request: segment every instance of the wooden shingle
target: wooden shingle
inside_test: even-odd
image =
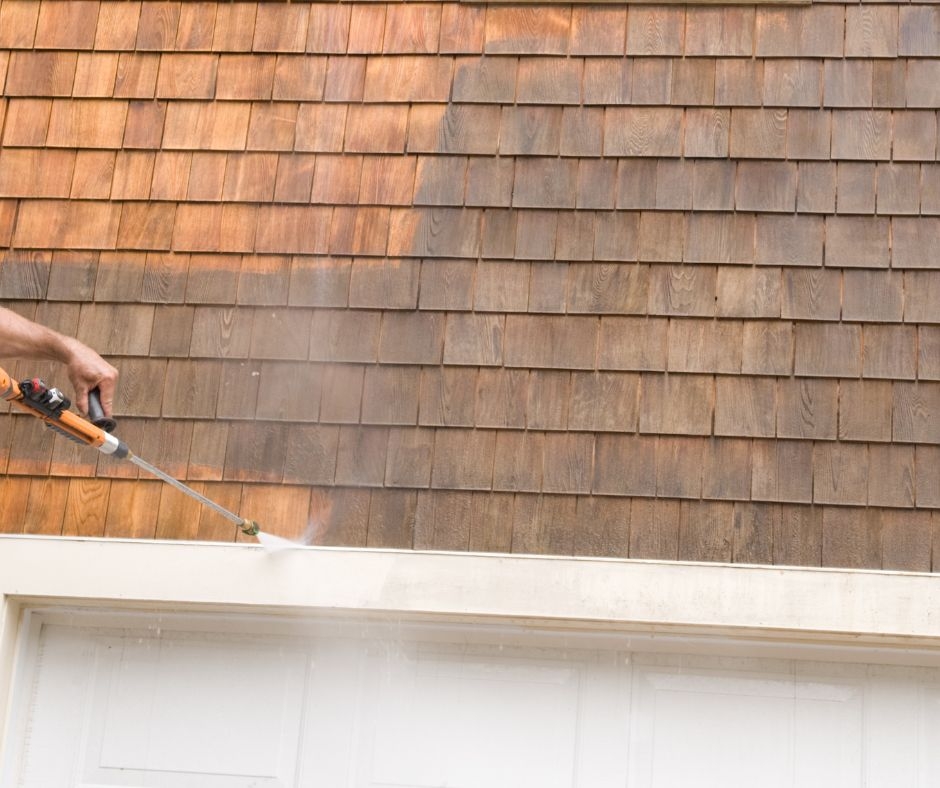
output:
[[[484,37],[485,9],[477,7],[454,4],[446,4],[442,9],[439,49],[440,53],[482,53]]]
[[[821,565],[822,543],[822,521],[823,507],[799,506],[785,506],[779,506],[779,518],[775,519],[773,535],[774,563],[780,565],[803,566],[817,566]]]
[[[917,335],[913,326],[872,325],[864,328],[863,375],[866,377],[900,379],[914,379],[916,375],[917,359],[917,350],[916,345]]]
[[[182,103],[172,102],[167,104],[163,143],[166,148],[206,150],[241,150],[245,148],[250,112],[250,104],[246,102],[227,102],[211,103],[189,102]]]
[[[845,56],[850,57],[895,57],[898,53],[898,38],[899,8],[886,6],[863,5],[846,7],[846,27]]]
[[[363,99],[368,102],[445,102],[449,99],[453,65],[450,58],[403,55],[395,58],[368,58],[366,66]]]
[[[714,434],[731,436],[772,437],[776,434],[776,413],[777,409],[775,380],[768,378],[718,376],[715,381]]]
[[[69,150],[48,150],[28,148],[7,148],[0,151],[0,197],[55,197],[64,198],[69,196],[75,164],[76,152]]]
[[[891,134],[891,117],[889,112],[874,110],[836,110],[832,116],[832,158],[837,159],[864,160],[884,160],[890,158]]]
[[[320,311],[314,313],[311,325],[310,359],[322,361],[365,362],[376,362],[378,355],[378,343],[382,316],[381,312],[358,310],[354,311]]]
[[[159,148],[162,143],[166,111],[167,107],[166,103],[147,101],[130,101],[128,105],[126,122],[123,141],[125,149],[139,148],[154,149]]]
[[[757,162],[743,161],[738,164],[735,194],[735,205],[738,210],[750,211],[792,213],[796,206],[797,168],[796,164],[789,162]]]
[[[632,432],[638,427],[638,408],[639,376],[631,374],[600,373],[574,373],[571,378],[571,389],[569,411],[567,421],[569,428],[574,430]]]
[[[861,371],[861,328],[857,325],[822,323],[814,324],[807,323],[795,325],[795,371],[797,375],[849,377],[857,377]]]
[[[871,107],[873,99],[872,61],[868,60],[826,60],[824,66],[824,98],[823,105],[829,107]]]
[[[216,95],[216,82],[219,60],[217,56],[208,54],[170,54],[166,53],[160,56],[160,65],[155,97],[163,99],[167,98],[210,99]]]
[[[172,49],[175,42],[178,29],[180,12],[180,4],[172,3],[143,3],[140,8],[137,29],[136,48],[143,50],[163,50]]]
[[[868,504],[874,506],[884,506],[913,508],[915,498],[915,455],[913,446],[870,445],[869,453]]]
[[[781,159],[785,157],[787,144],[787,109],[760,109],[738,108],[731,110],[730,131],[730,155],[735,158],[754,158]]]
[[[883,510],[881,514],[882,560],[881,567],[886,570],[917,571],[926,572],[931,571],[931,541],[935,531],[930,512],[908,512]]]
[[[325,101],[362,101],[366,78],[366,59],[362,57],[330,57],[327,62],[326,81],[323,86],[323,97]]]
[[[47,201],[43,202],[29,201],[21,205],[20,211],[13,239],[14,244],[22,248],[43,248],[58,247],[76,249],[114,249],[116,245],[120,218],[120,204],[94,201],[80,202],[58,201]]]
[[[643,374],[641,378],[639,400],[639,431],[646,433],[660,433],[686,435],[707,435],[711,433],[714,403],[714,380],[711,376],[689,375],[663,375]]]
[[[350,29],[350,7],[324,3],[317,5],[309,16],[306,47],[306,52],[317,53],[345,53]]]
[[[0,46],[7,48],[30,48],[34,45],[39,9],[38,4],[25,2],[9,2],[0,7]]]
[[[876,60],[873,65],[873,90],[875,107],[904,107],[906,103],[907,79],[908,74],[907,63],[903,61],[890,59],[891,60]]]
[[[63,521],[62,532],[64,536],[102,537],[104,533],[111,484],[108,480],[72,478],[69,482]]]
[[[840,7],[827,7],[805,8],[758,8],[756,16],[755,53],[759,57],[799,56],[810,57],[842,57],[844,48],[844,9]]]
[[[574,7],[571,22],[570,53],[574,55],[588,55],[592,56],[607,55],[618,56],[624,54],[627,15],[625,9],[610,9],[599,7]]]
[[[793,441],[777,440],[773,441],[755,440],[752,445],[752,479],[751,498],[756,501],[772,501],[796,503],[810,503],[813,499],[814,480],[813,473],[813,444],[808,441]]]
[[[213,60],[214,67],[211,72],[214,77],[217,70],[217,79],[213,78],[212,86],[215,93],[203,97],[230,100],[270,100],[272,96],[276,59],[275,55],[224,54]],[[161,80],[163,75],[167,56],[163,55],[161,62]]]
[[[802,106],[815,107],[819,105],[823,95],[823,85],[829,88],[829,81],[823,83],[821,63],[817,60],[791,58],[767,59],[764,64],[763,105],[768,106],[797,107]],[[828,104],[828,90],[826,95]]]
[[[532,370],[528,375],[528,387],[522,422],[530,429],[545,430],[566,430],[568,426],[569,394],[571,385],[571,374],[565,371],[545,370]]]
[[[702,496],[707,499],[749,500],[751,487],[751,463],[750,459],[751,441],[744,439],[713,438],[706,442],[703,449],[702,466]]]
[[[655,265],[650,269],[649,313],[654,315],[687,316],[714,316],[716,307],[715,301],[717,270],[714,266],[683,265]]]
[[[665,370],[667,358],[667,340],[669,321],[661,318],[601,317],[598,344],[598,368],[602,370]]]
[[[893,383],[892,438],[896,442],[936,443],[940,434],[940,385],[930,382],[909,383],[905,382]]]
[[[649,267],[635,264],[594,264],[586,263],[569,266],[567,281],[567,305],[569,313],[587,313],[642,314],[646,312],[649,286]]]
[[[678,108],[664,107],[611,107],[606,110],[605,117],[604,154],[610,156],[681,156],[682,142],[681,132],[682,124],[682,110]]]
[[[936,158],[937,142],[937,117],[935,112],[919,111],[907,111],[894,114],[892,150],[892,157],[894,161],[910,161],[932,160]]]
[[[940,219],[932,217],[898,217],[891,220],[891,263],[893,268],[928,268],[934,266],[932,248],[937,231],[940,226]],[[881,243],[882,251],[885,242],[882,238]]]
[[[928,6],[899,9],[898,24],[898,49],[897,54],[904,56],[934,56],[940,53],[940,49],[935,31],[936,17],[935,9]]]
[[[759,214],[756,219],[755,243],[756,247],[755,262],[762,265],[801,266],[819,266],[823,264],[824,246],[828,251],[831,247],[827,220],[820,216]],[[843,249],[836,247],[834,254],[841,254]],[[830,264],[837,266],[834,258]]]
[[[700,439],[683,437],[661,437],[657,438],[656,455],[656,495],[661,498],[697,498],[701,497],[704,442]]]
[[[182,5],[180,9],[180,16],[177,31],[176,48],[183,50],[195,51],[211,49],[214,35],[216,16],[216,9],[210,5],[197,4],[195,5]]]
[[[342,424],[355,424],[360,422],[364,371],[363,366],[345,365],[329,365],[323,370],[322,391],[320,398],[320,420],[325,423]]]
[[[867,504],[867,491],[869,475],[869,454],[868,445],[830,442],[815,443],[813,461],[813,501],[819,503],[853,504],[862,505]]]
[[[436,432],[431,484],[433,488],[488,490],[492,488],[496,431],[447,429]]]
[[[831,566],[853,568],[881,568],[881,547],[882,541],[880,511],[875,509],[857,509],[838,507],[828,507],[823,510],[822,525],[822,562],[824,566]]]
[[[670,103],[689,106],[700,105],[713,105],[715,94],[715,78],[716,70],[714,61],[710,59],[679,59],[673,61],[673,76],[671,82]]]
[[[839,385],[837,381],[808,378],[784,378],[777,380],[777,395],[776,435],[781,438],[794,438],[834,440],[837,436],[837,427],[840,414],[838,401]],[[845,381],[842,385],[858,384],[856,381]]]
[[[780,514],[780,507],[764,504],[739,503],[734,504],[732,558],[734,562],[757,564],[773,564],[774,548],[774,533],[779,528]]]
[[[500,430],[496,435],[493,471],[493,490],[509,490],[519,492],[539,492],[542,488],[542,458],[545,451],[545,434],[540,432]]]
[[[531,266],[529,281],[528,308],[530,312],[547,313],[562,313],[566,311],[566,297],[568,264],[562,263],[550,263],[546,262]]]
[[[309,6],[266,5],[261,3],[257,8],[252,46],[253,52],[304,52],[306,44]]]
[[[382,50],[385,53],[403,54],[426,53],[437,53],[440,34],[442,9],[438,5],[418,4],[409,6],[391,6],[387,9]]]
[[[744,374],[759,374],[790,375],[793,370],[793,324],[788,321],[747,321],[743,324],[741,370]]]
[[[729,503],[690,501],[683,501],[680,508],[679,553],[679,560],[710,561],[731,562],[734,530],[734,506]]]
[[[42,51],[15,51],[9,54],[9,66],[0,70],[0,77],[6,72],[5,94],[11,96],[38,96],[46,97],[71,95],[75,76],[78,56],[76,52]],[[6,56],[3,63],[6,66]]]
[[[390,429],[385,480],[386,486],[417,487],[426,487],[430,485],[431,466],[433,451],[434,431],[420,428],[394,428]]]
[[[781,317],[781,273],[779,269],[771,268],[742,268],[720,267],[718,271],[716,291],[718,317],[765,318]]]
[[[713,8],[703,6],[686,9],[687,19],[684,52],[688,56],[710,56],[741,57],[750,56],[753,51],[754,19],[754,8],[732,6]]]
[[[477,372],[476,368],[440,367],[440,368],[423,368],[419,409],[419,424],[431,426],[472,426],[474,422],[475,395]]]
[[[560,8],[549,11],[542,9],[534,9],[522,6],[517,8],[509,7],[502,7],[491,9],[486,18],[484,51],[488,54],[567,54],[571,17],[570,9]]]
[[[445,364],[498,365],[503,363],[505,319],[502,315],[472,314],[448,314],[443,340],[443,360]]]
[[[94,47],[97,18],[99,7],[97,0],[77,0],[69,3],[48,3],[40,5],[35,37],[33,45],[38,49],[90,49]]]
[[[815,109],[789,109],[787,123],[787,154],[792,159],[809,159],[828,160],[830,156],[832,131],[831,126],[831,116],[829,112]]]
[[[133,52],[122,52],[119,56],[114,79],[113,94],[114,98],[141,99],[153,98],[155,94],[160,62],[160,56],[156,54],[144,54]]]

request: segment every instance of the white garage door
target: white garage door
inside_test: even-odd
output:
[[[940,782],[940,674],[934,669],[666,651],[645,641],[609,642],[576,635],[542,636],[504,629],[394,623],[279,623],[233,618],[107,616],[74,612],[36,615],[20,655],[2,785],[46,788],[122,786],[128,788],[270,788],[286,786],[440,788],[545,788],[789,786],[937,786]]]

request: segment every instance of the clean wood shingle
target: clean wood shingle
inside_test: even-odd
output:
[[[439,48],[440,53],[482,53],[484,37],[485,9],[473,6],[454,4],[443,5],[441,20],[441,30]]]
[[[318,3],[310,9],[314,12],[309,17],[307,28],[307,52],[324,52],[334,54],[341,54],[346,51],[346,46],[349,39],[350,13],[350,7],[338,5],[331,3]]]
[[[740,57],[750,56],[753,52],[754,21],[755,9],[731,7],[710,8],[704,7],[691,7],[686,10],[687,17],[684,52],[685,56]]]

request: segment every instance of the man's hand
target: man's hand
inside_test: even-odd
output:
[[[74,339],[65,338],[66,356],[62,360],[67,366],[67,370],[75,395],[75,403],[81,413],[88,414],[88,392],[99,387],[102,410],[106,416],[111,416],[118,374],[118,370],[98,355],[96,352]]]
[[[16,356],[59,361],[67,366],[67,372],[74,389],[75,403],[81,413],[88,414],[88,392],[96,387],[100,389],[101,406],[106,416],[111,416],[118,371],[93,350],[74,338],[66,336],[27,319],[7,309],[0,308],[0,357],[11,357]]]

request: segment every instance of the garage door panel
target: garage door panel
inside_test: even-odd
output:
[[[751,661],[751,671],[713,669],[714,660],[696,660],[686,657],[678,667],[635,666],[633,713],[631,718],[633,777],[637,785],[650,787],[687,785],[716,786],[759,784],[766,786],[828,786],[857,785],[861,752],[861,719],[863,692],[860,684],[849,681],[797,681],[793,673],[770,675],[753,672],[759,661]]]
[[[76,630],[58,626],[44,628],[41,649],[55,657],[54,669],[39,665],[36,685],[49,702],[35,704],[37,714],[30,723],[37,736],[29,742],[31,769],[56,769],[48,785],[113,786],[168,788],[197,785],[213,788],[279,788],[292,784],[302,717],[305,656],[301,651],[267,647],[247,640],[213,642],[186,634],[103,635],[94,629]],[[34,770],[23,785],[44,785]],[[56,752],[55,758],[42,758],[45,749]]]
[[[242,641],[214,642],[173,635],[157,639],[125,637],[99,644],[98,672],[100,679],[91,716],[95,730],[90,743],[101,746],[88,753],[96,771],[114,769],[137,772],[154,785],[175,781],[171,775],[181,773],[236,778],[247,775],[282,781],[288,778],[284,771],[297,756],[297,736],[302,710],[302,690],[306,665],[304,654]],[[244,738],[251,738],[258,746],[244,747]]]
[[[358,786],[400,785],[427,788],[440,785],[514,787],[527,780],[546,788],[569,786],[576,755],[578,711],[582,666],[551,659],[501,657],[496,654],[420,650],[370,654],[371,687],[364,694],[364,719],[368,721],[360,743]]]

